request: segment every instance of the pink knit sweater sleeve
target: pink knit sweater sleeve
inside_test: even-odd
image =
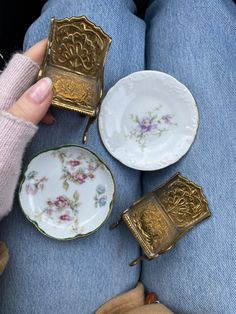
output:
[[[39,70],[39,66],[26,56],[19,54],[15,54],[6,68],[0,76],[0,219],[4,217],[11,209],[14,195],[21,168],[22,157],[26,146],[37,130],[37,127],[31,123],[17,118],[6,112],[6,111],[35,81]]]

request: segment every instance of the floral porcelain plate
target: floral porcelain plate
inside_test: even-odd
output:
[[[154,71],[140,71],[127,76],[116,83],[109,91],[103,101],[99,117],[99,129],[102,140],[105,146],[110,153],[122,163],[132,168],[142,170],[157,170],[168,166],[179,160],[189,149],[195,138],[198,126],[198,111],[195,100],[188,89],[173,77],[165,73]]]
[[[79,146],[71,145],[56,148],[42,152],[31,160],[25,172],[20,186],[19,195],[20,204],[26,216],[41,232],[50,237],[62,240],[68,240],[85,236],[96,231],[107,219],[111,211],[114,198],[115,188],[114,180],[110,170],[95,154],[88,150]]]

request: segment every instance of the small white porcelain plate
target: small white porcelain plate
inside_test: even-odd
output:
[[[68,240],[88,235],[96,231],[106,220],[111,212],[114,198],[115,188],[114,180],[110,170],[95,154],[88,150],[79,146],[69,145],[51,149],[40,153],[30,161],[26,170],[20,186],[19,195],[20,204],[27,218],[44,234],[50,237],[60,240]]]
[[[127,76],[116,83],[109,91],[103,101],[99,117],[99,130],[103,142],[110,154],[121,162],[129,167],[140,170],[157,170],[168,166],[179,160],[189,149],[195,138],[198,126],[198,110],[194,98],[188,89],[173,77],[165,73],[154,71],[140,71]]]

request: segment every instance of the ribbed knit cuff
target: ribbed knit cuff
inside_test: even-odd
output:
[[[1,173],[7,174],[8,173],[18,173],[20,169],[20,164],[22,157],[24,151],[27,144],[32,138],[36,132],[38,128],[30,122],[25,121],[14,116],[9,113],[2,111],[0,114],[0,165]]]
[[[6,112],[0,110],[0,179],[0,219],[7,215],[11,209],[13,200],[14,193],[20,173],[23,154],[26,146],[33,136],[37,130],[37,127],[31,123],[21,120]]]
[[[0,76],[0,109],[4,110],[8,109],[10,105],[11,105],[34,83],[37,77],[39,70],[39,65],[33,61],[27,56],[17,53],[12,58],[5,69]]]

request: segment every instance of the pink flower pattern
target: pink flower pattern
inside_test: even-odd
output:
[[[51,220],[52,221],[58,225],[68,223],[70,223],[70,227],[75,231],[78,227],[79,218],[78,215],[79,213],[78,208],[79,208],[81,204],[79,201],[80,197],[79,192],[75,191],[73,195],[73,200],[68,197],[64,195],[57,196],[55,199],[48,199],[48,200],[45,207],[42,212],[37,215],[37,219]]]
[[[63,150],[59,150],[52,153],[54,157],[58,158],[62,165],[62,169],[63,175],[60,177],[63,181],[63,188],[67,191],[69,187],[69,183],[72,182],[79,185],[83,184],[89,180],[95,179],[95,172],[100,164],[97,160],[82,153],[78,155],[72,154],[67,154],[67,152]]]

